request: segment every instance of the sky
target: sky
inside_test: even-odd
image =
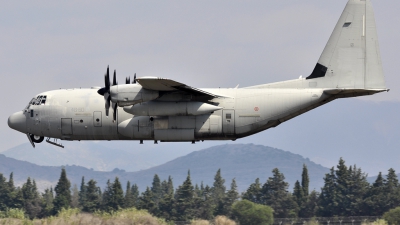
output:
[[[3,96],[3,106],[0,112],[0,151],[27,142],[26,136],[7,127],[7,116],[24,108],[32,97],[44,91],[63,88],[103,86],[103,76],[108,65],[116,70],[120,83],[128,76],[153,76],[169,78],[197,87],[241,87],[292,79],[309,75],[314,67],[345,5],[347,0],[324,1],[316,0],[258,1],[182,1],[165,1],[5,1],[0,9],[0,62]],[[393,0],[373,1],[387,86],[391,92],[336,103],[322,110],[348,110],[353,105],[353,101],[364,101],[366,111],[372,107],[399,109],[392,105],[400,104],[400,77],[396,75],[398,68],[400,32],[396,31],[400,22],[398,11],[400,2]],[[335,155],[316,151],[328,140],[339,140],[339,134],[326,134],[311,144],[295,145],[293,138],[283,139],[278,134],[296,130],[302,138],[305,123],[316,129],[325,128],[323,124],[313,124],[313,118],[302,116],[289,122],[277,131],[271,130],[240,141],[247,143],[253,142],[315,157],[311,159],[325,165],[332,165],[332,159],[348,156],[348,150],[337,150]],[[179,144],[171,144],[166,147],[182,149],[182,153],[226,142],[210,142],[195,147]],[[388,110],[384,118],[377,114],[369,119],[385,119],[384,123],[389,124],[398,117],[398,111]],[[357,133],[359,129],[350,114],[346,126],[346,131]],[[354,148],[369,148],[361,141],[354,143]],[[322,120],[324,115],[316,112],[312,115]],[[371,174],[385,165],[371,169]]]

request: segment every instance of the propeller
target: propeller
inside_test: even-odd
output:
[[[130,77],[126,77],[126,84],[130,84]]]
[[[136,74],[135,72],[134,77],[132,84],[135,84],[136,82]]]
[[[109,68],[110,67],[107,67],[107,71],[104,77],[105,83],[105,87],[102,88],[97,91],[100,95],[104,96],[105,106],[106,114],[107,118],[109,115],[109,111],[111,98],[110,87]],[[116,119],[116,115],[117,103],[112,103],[113,115],[113,120],[115,123]],[[112,85],[118,85],[117,81],[116,80],[116,71],[114,70],[113,82]]]

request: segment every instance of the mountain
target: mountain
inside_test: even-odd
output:
[[[214,176],[217,170],[221,168],[222,176],[226,181],[225,185],[229,188],[232,179],[236,178],[239,191],[245,191],[252,182],[258,177],[263,184],[272,174],[271,172],[273,168],[279,168],[292,188],[295,181],[301,179],[302,165],[306,164],[308,168],[310,177],[310,188],[318,190],[323,184],[323,178],[328,169],[309,160],[298,155],[285,151],[260,145],[246,144],[236,144],[232,145],[225,145],[215,146],[204,150],[196,151],[158,166],[135,172],[126,172],[125,170],[115,169],[111,172],[97,171],[80,166],[65,166],[69,180],[70,178],[72,184],[80,184],[82,176],[85,176],[85,180],[93,179],[97,181],[100,186],[104,186],[109,178],[112,182],[117,175],[124,185],[128,180],[137,184],[142,191],[146,186],[150,186],[154,175],[158,174],[161,179],[167,179],[170,174],[173,178],[175,187],[182,184],[187,175],[188,170],[190,170],[192,182],[200,184],[202,182],[211,186],[213,183]],[[43,189],[51,185],[54,187],[60,175],[61,166],[40,166],[24,161],[13,159],[0,154],[0,172],[6,176],[14,171],[14,178],[17,185],[19,185],[26,181],[28,176],[35,179],[40,189]]]
[[[61,148],[45,143],[37,144],[34,149],[29,142],[17,146],[0,152],[8,157],[24,161],[28,161],[35,164],[43,166],[75,165],[93,169],[97,171],[110,171],[117,167],[130,172],[137,171],[150,168],[176,158],[185,154],[183,151],[177,151],[173,149],[168,149],[168,154],[160,154],[161,152],[165,153],[162,149],[158,149],[152,144],[139,145],[138,142],[102,142],[83,141],[79,142],[68,142],[65,148]]]

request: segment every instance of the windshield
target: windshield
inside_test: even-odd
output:
[[[25,108],[25,110],[29,109],[31,105],[45,105],[47,98],[47,96],[45,95],[40,95],[35,98],[32,98],[31,100]]]

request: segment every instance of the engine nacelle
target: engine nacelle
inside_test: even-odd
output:
[[[158,98],[159,97],[159,93],[158,91],[154,91],[142,88],[142,86],[137,84],[124,84],[120,85],[110,86],[111,100],[113,103],[117,102],[119,106],[126,106],[133,105],[138,103],[150,101]]]
[[[193,116],[211,113],[218,110],[223,109],[220,107],[205,103],[201,102],[169,102],[149,101],[151,102],[146,102],[138,104],[131,106],[125,106],[124,111],[133,115],[138,116]]]

